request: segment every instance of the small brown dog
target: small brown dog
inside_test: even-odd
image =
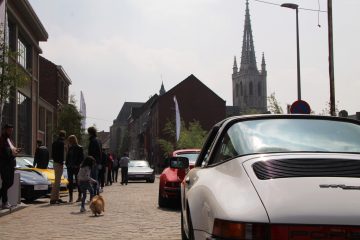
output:
[[[100,213],[105,211],[104,209],[105,203],[103,197],[99,195],[97,195],[93,197],[90,203],[90,206],[89,206],[93,214],[96,216],[102,214]]]

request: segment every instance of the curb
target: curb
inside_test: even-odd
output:
[[[27,208],[25,207],[29,206],[23,203],[18,204],[17,206],[10,209],[1,209],[0,212],[0,217],[2,217],[9,214],[13,213],[22,209]]]

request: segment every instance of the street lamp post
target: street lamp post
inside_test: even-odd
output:
[[[296,4],[288,3],[281,4],[281,6],[282,7],[284,7],[294,9],[296,10],[296,30],[297,48],[297,80],[298,100],[301,100],[301,89],[300,72],[300,55],[299,38],[299,31],[298,14],[298,5]]]

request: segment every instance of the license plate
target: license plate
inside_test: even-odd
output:
[[[48,190],[48,185],[34,185],[34,190]]]

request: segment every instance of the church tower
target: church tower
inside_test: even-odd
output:
[[[244,29],[243,36],[242,52],[241,56],[240,67],[238,68],[236,57],[234,59],[232,79],[233,87],[233,105],[239,107],[240,113],[244,113],[253,110],[260,112],[267,112],[267,74],[264,54],[263,52],[262,59],[261,70],[259,71],[257,67],[253,38],[252,33],[249,9],[249,2],[246,0],[246,8]]]

